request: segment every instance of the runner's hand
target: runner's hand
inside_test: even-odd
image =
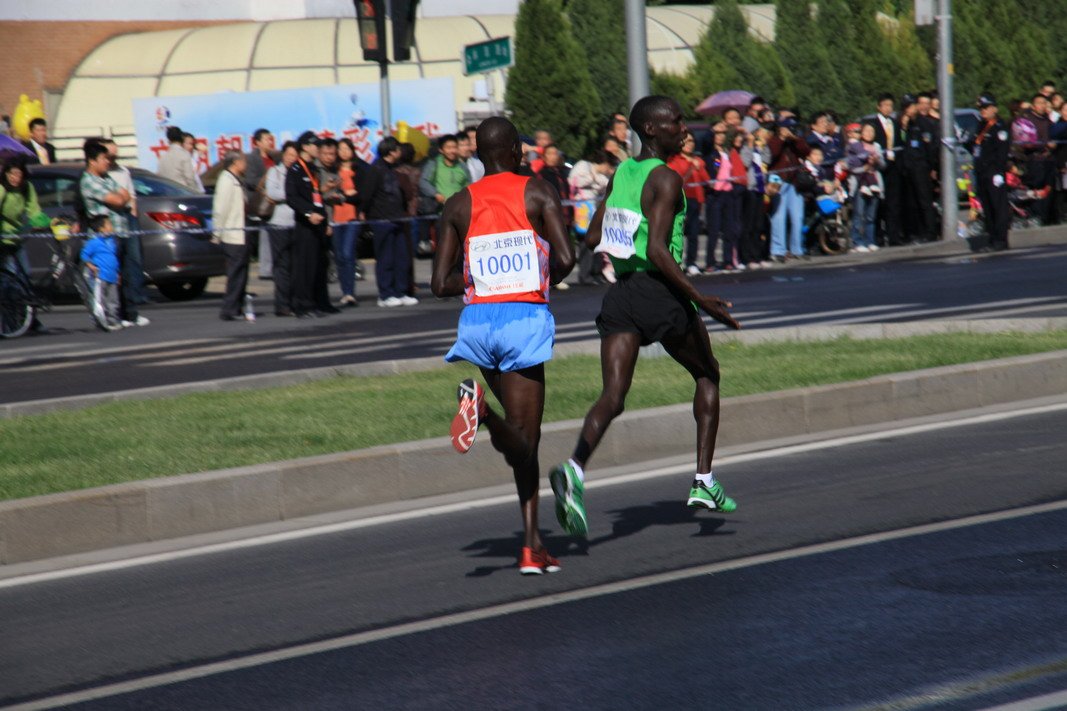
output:
[[[741,329],[741,324],[730,315],[728,309],[732,307],[732,303],[715,296],[703,296],[698,303],[704,311],[717,321],[732,329],[737,330]]]

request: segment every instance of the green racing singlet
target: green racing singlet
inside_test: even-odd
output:
[[[641,271],[659,271],[647,258],[648,234],[648,221],[641,208],[641,195],[648,176],[656,168],[666,164],[658,158],[650,158],[640,161],[630,158],[620,164],[614,176],[611,193],[607,198],[603,221],[601,242],[594,251],[608,253],[617,274]],[[684,235],[683,227],[686,211],[685,199],[683,194],[680,210],[674,216],[668,248],[673,258],[681,266],[683,257]]]

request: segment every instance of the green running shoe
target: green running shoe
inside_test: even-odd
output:
[[[556,500],[556,515],[560,524],[568,534],[578,536],[586,536],[588,530],[583,500],[584,486],[573,466],[569,463],[563,463],[553,468],[550,472],[549,478]]]
[[[737,507],[736,502],[725,494],[720,482],[717,480],[709,487],[699,480],[694,480],[689,496],[688,503],[689,508],[702,508],[710,510],[716,510],[726,513],[735,511]]]

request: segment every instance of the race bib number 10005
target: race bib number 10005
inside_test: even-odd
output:
[[[529,229],[510,232],[470,237],[468,246],[469,270],[477,296],[487,297],[538,291],[541,287],[540,272],[535,233]]]
[[[640,227],[642,215],[634,211],[622,208],[612,207],[606,207],[603,219],[601,241],[594,251],[606,253],[618,259],[627,259],[635,255],[634,236]]]

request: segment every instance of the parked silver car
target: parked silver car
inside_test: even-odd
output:
[[[220,246],[212,243],[209,234],[188,232],[184,230],[210,228],[212,197],[194,193],[182,186],[146,170],[131,168],[138,205],[137,229],[154,233],[141,236],[144,272],[148,282],[154,284],[165,297],[176,300],[192,299],[203,293],[209,277],[225,274],[224,256]],[[74,203],[76,184],[85,168],[80,162],[29,166],[29,177],[37,192],[42,210],[51,217],[64,216],[73,218],[76,212]],[[35,282],[46,275],[53,254],[47,245],[38,240],[26,240],[27,255],[31,266],[31,276]]]

